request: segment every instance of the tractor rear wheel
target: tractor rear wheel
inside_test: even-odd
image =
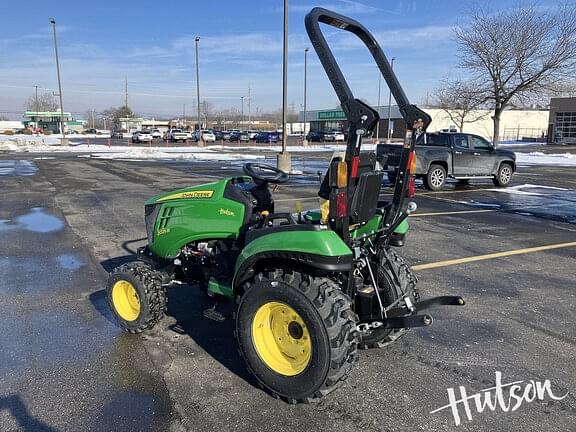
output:
[[[356,359],[359,334],[356,328],[357,317],[351,309],[351,301],[339,288],[338,284],[328,278],[312,276],[289,270],[278,269],[258,274],[245,287],[245,291],[239,301],[236,313],[236,336],[240,353],[246,364],[248,370],[256,379],[260,385],[276,397],[280,397],[290,403],[312,402],[328,394],[340,385],[348,376]]]
[[[419,300],[419,294],[416,286],[417,279],[406,262],[395,250],[382,248],[378,253],[377,272],[377,282],[381,291],[380,293],[384,306],[389,305],[407,294],[413,304]],[[376,328],[368,334],[361,334],[361,340],[359,346],[362,349],[385,347],[398,339],[405,333],[407,329],[396,329]]]
[[[166,309],[166,300],[165,289],[162,285],[162,276],[149,265],[139,261],[134,261],[120,266],[113,270],[108,279],[107,288],[107,296],[108,304],[118,323],[124,330],[130,333],[140,333],[146,329],[151,328],[163,317]]]

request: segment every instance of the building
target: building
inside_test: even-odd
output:
[[[119,118],[118,120],[120,124],[120,129],[127,132],[131,133],[135,131],[143,129],[142,128],[142,124],[144,120],[145,119],[133,117],[135,118],[130,117],[132,118]]]
[[[500,140],[544,140],[547,134],[549,114],[548,110],[534,109],[510,109],[503,112],[501,116],[500,129]],[[322,132],[334,129],[346,131],[348,126],[344,113],[341,109],[314,110],[306,112],[306,121],[310,123],[310,130]],[[388,131],[388,116],[390,116],[391,139],[400,140],[405,136],[405,123],[397,106],[393,105],[389,110],[388,106],[373,107],[380,114],[380,121],[374,133],[379,139],[386,139]],[[491,140],[493,135],[492,110],[479,110],[473,113],[472,117],[480,120],[464,125],[463,132],[475,134]],[[421,108],[431,116],[432,120],[429,130],[434,131],[459,129],[444,110],[436,108]],[[300,112],[299,120],[304,121],[303,112]],[[576,117],[576,106],[573,113]]]
[[[552,98],[550,104],[548,132],[548,143],[565,144],[576,144],[576,97],[566,97],[564,98]]]
[[[1,121],[0,119],[0,133],[3,133],[7,131],[14,132],[24,128],[24,124],[20,121]]]
[[[349,126],[344,113],[340,108],[335,109],[315,110],[306,111],[306,119],[302,110],[299,114],[299,121],[309,123],[309,130],[315,132],[326,132],[332,130],[339,130],[346,131]],[[400,139],[404,137],[405,131],[404,122],[397,106],[392,106],[390,112],[392,137]],[[386,138],[388,125],[388,106],[372,107],[377,110],[380,116],[380,121],[375,133],[380,138]]]
[[[45,131],[50,131],[53,133],[60,133],[61,118],[62,118],[60,111],[54,112],[38,112],[26,111],[23,116],[25,119],[23,123],[25,127],[31,127],[43,129]],[[74,130],[79,132],[84,129],[84,122],[74,120],[74,119],[70,112],[64,112],[63,115],[64,123],[64,127],[67,132]]]

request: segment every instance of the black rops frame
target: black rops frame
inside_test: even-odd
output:
[[[385,55],[376,40],[366,28],[354,20],[323,8],[318,7],[311,10],[305,18],[305,26],[312,44],[340,101],[343,110],[350,124],[348,136],[345,160],[348,166],[348,182],[347,189],[349,210],[356,181],[352,176],[354,159],[359,157],[362,137],[373,130],[379,120],[378,112],[360,100],[355,99],[332,53],[320,28],[320,22],[352,33],[359,37],[369,50],[397,103],[401,114],[406,122],[406,136],[400,160],[397,184],[392,202],[385,216],[383,224],[386,238],[405,216],[404,199],[407,193],[409,173],[407,169],[409,154],[413,150],[417,136],[425,131],[431,120],[430,116],[415,106],[410,104]],[[330,197],[330,218],[331,225],[345,241],[349,241],[348,227],[350,215],[339,220],[334,217],[336,209],[335,198],[339,190],[333,188]],[[330,166],[330,175],[334,172],[334,165]]]

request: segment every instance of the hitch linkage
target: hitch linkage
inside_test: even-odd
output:
[[[424,327],[430,326],[433,322],[432,316],[427,314],[419,315],[406,315],[406,307],[395,307],[387,310],[386,318],[382,320],[372,319],[374,320],[367,320],[357,326],[357,329],[361,332],[366,332],[378,328],[401,328]],[[461,306],[465,305],[464,299],[459,296],[439,296],[419,301],[413,304],[413,310],[419,311],[436,306]]]

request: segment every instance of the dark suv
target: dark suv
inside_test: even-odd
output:
[[[267,143],[271,142],[275,143],[279,141],[279,134],[276,132],[261,132],[255,137],[256,143]]]

